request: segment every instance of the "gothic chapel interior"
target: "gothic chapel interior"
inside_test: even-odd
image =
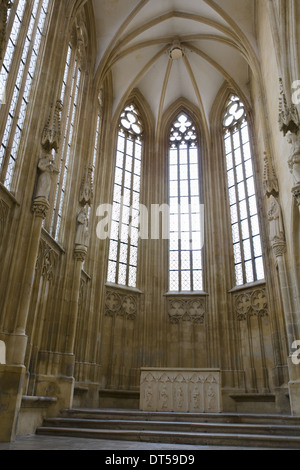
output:
[[[162,412],[237,413],[300,417],[300,60],[298,46],[300,39],[300,1],[289,0],[0,0],[0,427],[0,442],[11,442],[19,436],[35,433],[45,418],[57,417],[64,409],[117,409]]]

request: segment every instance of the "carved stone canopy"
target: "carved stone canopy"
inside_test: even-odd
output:
[[[296,135],[299,131],[300,127],[300,121],[298,112],[296,107],[292,102],[289,107],[287,100],[286,95],[284,91],[283,82],[280,77],[280,91],[279,114],[279,123],[280,131],[282,131],[285,137],[289,132]]]
[[[93,197],[93,181],[92,177],[93,169],[90,165],[89,167],[87,167],[84,175],[82,179],[81,188],[80,186],[79,202],[82,207],[86,206],[86,205],[90,206],[92,205]]]
[[[41,143],[44,150],[50,152],[54,149],[57,153],[60,143],[61,134],[60,121],[60,113],[63,107],[62,103],[59,99],[55,105],[51,107],[51,110],[49,115],[48,120],[44,128],[42,136],[42,141]]]
[[[279,186],[277,177],[273,166],[270,157],[266,151],[264,154],[264,182],[263,180],[265,194],[268,198],[272,196],[276,198],[279,194]]]

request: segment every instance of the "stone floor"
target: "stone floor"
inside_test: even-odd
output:
[[[0,443],[0,450],[74,450],[91,450],[120,451],[165,451],[180,452],[187,450],[196,452],[204,450],[214,451],[215,450],[269,450],[267,449],[261,449],[238,447],[197,446],[188,445],[165,444],[136,442],[126,441],[119,441],[99,440],[63,437],[52,437],[35,435],[15,439],[17,440],[12,443]]]

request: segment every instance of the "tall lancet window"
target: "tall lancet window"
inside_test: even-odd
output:
[[[58,174],[55,195],[53,203],[53,212],[50,232],[54,239],[59,240],[61,237],[60,231],[65,203],[67,182],[72,164],[72,156],[76,144],[76,140],[83,89],[84,80],[84,76],[76,48],[69,44],[68,49],[62,86],[60,99],[63,105],[62,118],[62,140],[59,155],[59,162],[57,162],[59,172]]]
[[[112,283],[129,287],[136,287],[137,281],[137,273],[139,226],[140,191],[141,177],[141,163],[143,148],[143,127],[138,113],[133,104],[126,107],[120,118],[117,145],[112,218],[111,227],[108,272],[107,280]]]
[[[19,163],[21,141],[32,86],[37,66],[39,54],[46,26],[49,6],[49,0],[37,0],[31,1],[17,0],[8,4],[6,36],[7,40],[4,45],[3,58],[0,71],[0,136],[1,140],[0,155],[0,180],[8,190],[13,190],[15,185],[14,178],[16,169]],[[5,7],[4,2],[1,8],[3,13]],[[4,44],[0,44],[1,51]]]
[[[196,129],[190,118],[185,113],[181,113],[177,118],[171,129],[169,143],[169,195],[170,217],[169,264],[169,291],[174,292],[190,292],[203,290],[202,233],[202,216],[200,193],[199,143]]]
[[[237,96],[231,96],[227,106],[223,122],[225,154],[226,155],[227,175],[231,222],[236,284],[238,286],[264,279],[264,270],[262,254],[262,250],[255,184],[254,178],[253,159],[251,147],[249,128],[246,111],[244,105]]]

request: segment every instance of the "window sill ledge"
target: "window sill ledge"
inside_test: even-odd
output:
[[[237,286],[230,290],[229,289],[229,293],[232,293],[241,291],[257,287],[261,286],[266,285],[266,281],[265,280],[262,280],[251,283],[245,284],[241,286]]]
[[[105,287],[116,289],[123,291],[130,292],[137,294],[143,294],[143,292],[137,288],[120,285],[112,283],[107,282],[106,284],[105,282]]]
[[[182,291],[178,292],[167,292],[163,295],[166,296],[173,296],[171,297],[178,296],[206,296],[210,295],[206,292],[204,291],[195,291],[191,292],[185,291]]]

